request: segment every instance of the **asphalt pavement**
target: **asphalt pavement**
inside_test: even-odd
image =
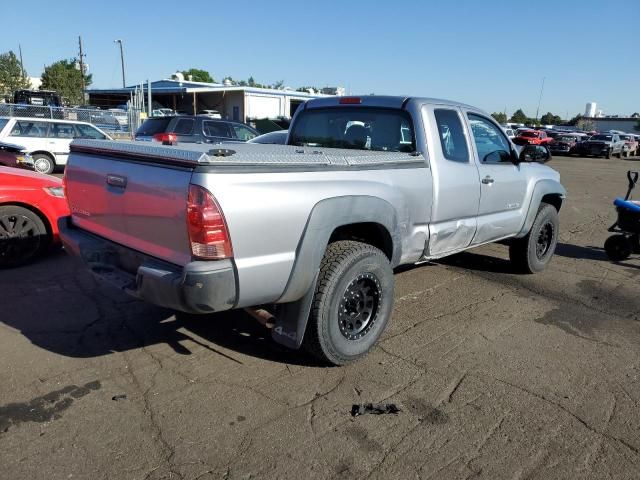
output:
[[[77,261],[60,252],[22,269],[0,271],[0,477],[10,479],[252,479],[269,478],[570,479],[640,478],[640,322],[640,255],[618,264],[608,261],[602,247],[615,216],[612,200],[626,192],[626,170],[640,167],[640,160],[556,158],[549,164],[560,171],[569,196],[562,209],[560,243],[548,270],[538,275],[514,274],[504,245],[489,245],[437,262],[397,272],[394,316],[378,346],[363,361],[341,368],[319,368],[308,358],[275,345],[263,327],[241,311],[200,318],[176,317],[169,311],[142,303],[96,282]],[[395,403],[400,412],[352,417],[352,404]]]

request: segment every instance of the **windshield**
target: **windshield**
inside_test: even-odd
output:
[[[593,135],[595,136],[591,137],[591,140],[600,140],[611,141],[612,139],[612,135]]]
[[[145,120],[136,132],[136,136],[152,136],[158,133],[164,133],[172,118],[168,117],[169,118],[157,118],[149,119]]]
[[[620,135],[620,139],[627,141],[631,140],[631,137],[628,135]]]
[[[529,131],[524,131],[526,132],[522,132],[521,135],[523,137],[535,138],[539,135],[535,132]]]
[[[402,110],[367,107],[335,107],[322,109],[312,109],[301,112],[298,116],[290,136],[290,144],[300,146],[340,148],[381,151],[410,152],[415,151],[415,140],[412,123],[408,112]]]

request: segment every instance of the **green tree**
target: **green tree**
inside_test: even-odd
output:
[[[41,90],[55,90],[64,99],[72,104],[84,104],[84,93],[82,90],[82,75],[78,67],[76,69],[76,58],[68,60],[61,60],[45,67],[44,71],[41,77],[42,83]],[[92,74],[84,74],[84,81],[85,88],[89,86],[92,82]]]
[[[522,109],[519,109],[515,111],[511,117],[510,121],[516,123],[528,123],[529,119],[523,111]]]
[[[497,122],[501,124],[505,124],[507,121],[507,116],[505,113],[501,112],[495,112],[491,114],[492,116]]]
[[[581,120],[582,116],[581,114],[577,114],[567,122],[568,124],[572,126],[576,126],[579,121]]]
[[[280,80],[276,82],[275,82],[273,86],[274,89],[282,89],[284,86],[284,80]]]
[[[16,89],[30,88],[30,83],[23,71],[22,65],[13,51],[8,51],[0,55],[0,93],[3,95],[11,95]]]
[[[200,69],[195,68],[191,68],[188,70],[182,71],[186,81],[189,79],[189,75],[191,75],[192,81],[210,83],[215,83],[215,80],[208,71]]]
[[[546,114],[541,117],[540,122],[541,124],[546,125],[557,125],[563,122],[560,116],[552,114],[551,112],[547,112]]]
[[[576,126],[580,129],[586,131],[591,131],[595,130],[595,125],[593,121],[591,120],[581,118],[576,122]]]

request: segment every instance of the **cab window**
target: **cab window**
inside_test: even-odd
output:
[[[492,122],[485,118],[475,114],[469,113],[468,118],[479,159],[481,163],[506,163],[511,164],[511,148],[509,142],[501,129]]]
[[[445,159],[457,162],[467,163],[469,159],[468,149],[466,140],[463,129],[462,123],[458,114],[455,110],[445,109],[435,109],[434,113],[436,120],[440,142]]]
[[[74,124],[77,131],[77,135],[76,138],[89,139],[106,139],[106,136],[99,131],[95,128],[89,125],[79,124]]]
[[[240,140],[248,141],[257,136],[256,135],[256,134],[248,128],[244,126],[240,125],[233,125],[233,127],[236,137]]]

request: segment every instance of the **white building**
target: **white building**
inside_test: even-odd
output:
[[[298,107],[308,99],[328,96],[324,94],[263,88],[213,83],[207,83],[176,79],[168,79],[151,82],[152,101],[156,109],[158,104],[167,108],[192,114],[205,110],[217,110],[223,118],[244,122],[252,119],[284,117],[292,117]],[[90,105],[113,108],[126,103],[137,86],[113,89],[93,89],[88,91]],[[147,85],[142,85],[146,99]],[[341,93],[344,89],[337,88]]]

